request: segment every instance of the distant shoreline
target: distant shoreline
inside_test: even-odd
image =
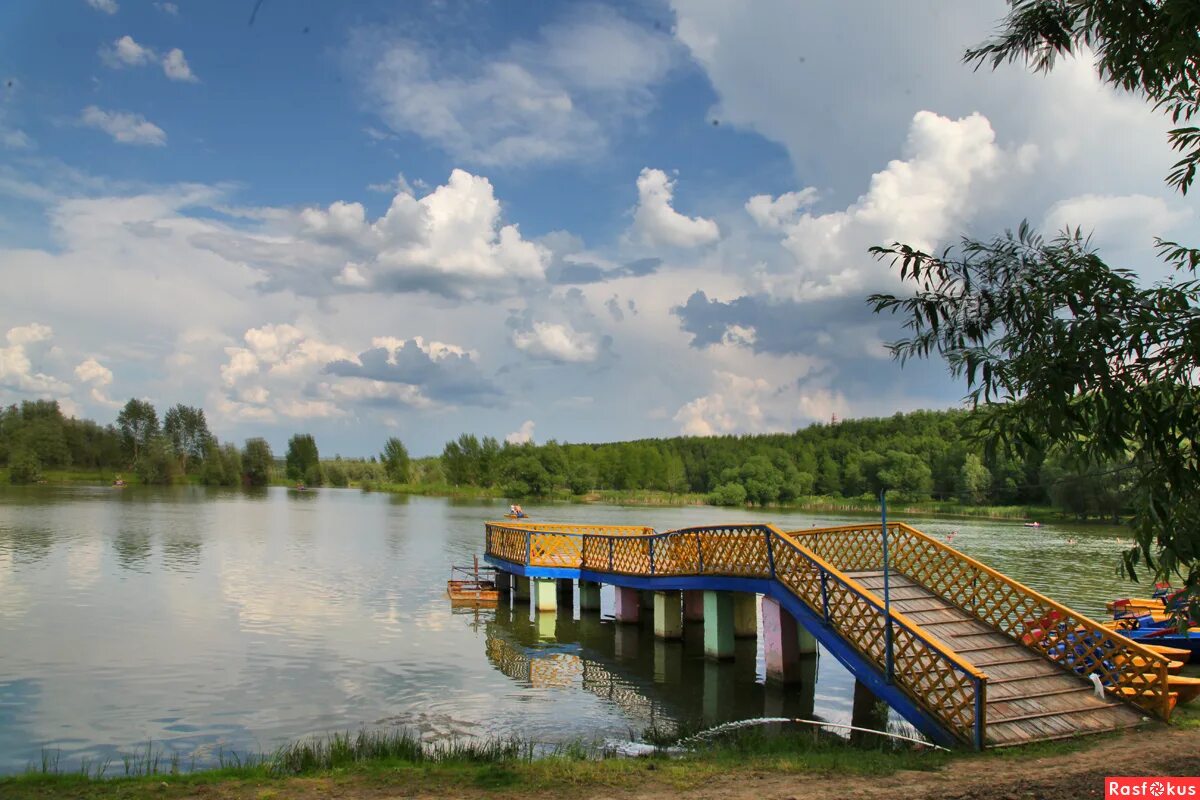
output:
[[[906,502],[895,500],[889,504],[889,512],[896,515],[935,517],[951,519],[980,519],[1018,521],[1054,521],[1078,524],[1099,523],[1110,524],[1111,520],[1080,520],[1065,516],[1050,507],[1016,506],[970,506],[951,501],[924,501]],[[526,505],[547,504],[585,504],[654,507],[723,507],[709,504],[704,493],[673,493],[651,490],[596,490],[582,495],[561,493],[539,498],[524,498]],[[504,500],[508,497],[498,488],[436,484],[370,484],[363,486],[352,482],[347,488],[401,495],[481,500]],[[773,510],[844,514],[878,514],[878,503],[874,499],[809,496],[793,502],[747,507],[757,511]],[[45,472],[44,485],[110,485],[119,472],[104,470],[58,470]],[[271,486],[291,487],[293,482],[277,477],[270,482]],[[0,469],[0,485],[8,485],[7,469]],[[200,485],[196,480],[188,485]],[[335,487],[309,487],[314,489]]]

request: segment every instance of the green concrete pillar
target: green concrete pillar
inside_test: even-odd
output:
[[[596,582],[580,580],[579,585],[580,607],[580,612],[589,611],[599,611],[601,607],[601,596],[600,598],[601,585]]]
[[[815,655],[817,652],[817,643],[814,635],[802,626],[797,625],[797,633],[799,645],[799,655]]]
[[[535,578],[531,580],[533,592],[533,598],[535,609],[539,612],[552,612],[557,610],[557,597],[555,580],[551,578]]]
[[[515,579],[514,600],[527,603],[530,598],[530,580],[527,576],[515,575]]]
[[[682,638],[681,595],[679,591],[669,591],[667,592],[653,592],[653,601],[654,633],[657,638],[673,640]]]
[[[734,601],[732,593],[707,590],[704,593],[704,632],[705,654],[708,658],[719,660],[732,658],[734,654]]]
[[[755,638],[757,634],[757,594],[738,592],[733,594],[733,635],[738,638]]]

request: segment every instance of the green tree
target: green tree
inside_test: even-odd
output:
[[[131,398],[118,414],[117,425],[121,432],[124,450],[128,458],[136,464],[142,451],[153,437],[159,434],[159,424],[156,411],[150,402]]]
[[[220,447],[219,458],[224,476],[223,485],[233,486],[239,484],[242,480],[243,471],[242,458],[238,448],[233,443],[228,443]]]
[[[163,433],[170,442],[175,452],[180,459],[183,471],[187,473],[189,461],[197,465],[204,459],[210,445],[214,440],[208,427],[204,411],[200,408],[177,404],[166,411],[163,420]]]
[[[229,480],[225,470],[225,465],[221,456],[221,451],[214,439],[209,445],[200,472],[201,480],[205,485],[212,486],[227,485]]]
[[[344,467],[339,461],[336,460],[324,466],[324,476],[331,487],[345,488],[349,485],[349,481],[347,473]]]
[[[540,496],[548,494],[552,487],[550,475],[537,457],[531,454],[523,454],[512,459],[506,466],[504,480],[504,492],[511,497]]]
[[[297,481],[301,480],[308,481],[315,475],[318,479],[313,485],[320,485],[320,465],[319,452],[314,437],[309,434],[296,434],[289,439],[285,460],[286,466],[286,474],[289,480]]]
[[[969,504],[982,504],[986,501],[991,483],[991,473],[976,454],[967,454],[959,473],[958,485],[961,502]]]
[[[746,489],[739,483],[730,482],[720,485],[709,494],[708,499],[709,504],[721,506],[745,506],[747,498]]]
[[[168,485],[175,482],[183,476],[178,460],[169,440],[164,435],[156,435],[146,442],[135,465],[135,471],[138,477],[143,483],[151,485]]]
[[[253,487],[259,487],[266,486],[269,482],[273,456],[271,449],[267,441],[261,438],[251,438],[246,441],[241,458],[244,480],[247,485]]]
[[[380,458],[389,480],[398,483],[408,483],[410,476],[410,457],[404,444],[397,437],[392,437],[387,440]]]
[[[41,464],[36,454],[29,449],[21,449],[13,452],[9,459],[9,482],[15,485],[35,483],[41,479]]]
[[[1160,241],[1159,253],[1176,272],[1174,279],[1141,287],[1132,272],[1107,265],[1079,230],[1066,230],[1048,242],[1024,223],[1017,230],[988,240],[964,239],[960,246],[935,256],[900,243],[872,251],[898,266],[901,278],[916,285],[913,296],[876,295],[869,299],[876,311],[902,312],[910,337],[891,345],[898,359],[941,355],[955,374],[966,379],[971,402],[980,410],[980,430],[993,442],[1027,458],[1037,446],[1054,445],[1080,464],[1115,464],[1130,485],[1136,546],[1124,554],[1123,565],[1132,578],[1144,564],[1166,581],[1181,575],[1193,599],[1193,610],[1200,612],[1200,457],[1195,431],[1200,430],[1200,390],[1194,378],[1200,366],[1200,287],[1195,279],[1200,250]],[[1142,93],[1176,122],[1190,120],[1200,108],[1200,5],[1192,0],[1016,0],[997,37],[966,54],[967,62],[999,64],[1021,59],[1036,70],[1051,71],[1059,56],[1095,50],[1099,73],[1106,82]],[[1169,132],[1171,144],[1183,154],[1167,181],[1186,193],[1200,159],[1200,128],[1185,125]]]

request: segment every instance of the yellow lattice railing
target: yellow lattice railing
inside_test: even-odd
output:
[[[998,631],[1039,652],[1062,667],[1084,675],[1096,674],[1111,692],[1167,719],[1171,710],[1167,676],[1168,659],[1070,609],[905,524],[897,523],[888,526],[890,568],[924,585]],[[791,532],[792,538],[843,571],[883,569],[881,526],[875,525]]]
[[[644,576],[677,576],[704,575],[777,580],[824,620],[852,648],[879,667],[885,664],[889,627],[881,599],[823,557],[797,544],[797,538],[768,525],[733,525],[690,528],[656,534],[630,535],[647,529],[626,529],[612,533],[600,526],[592,532],[577,533],[569,526],[487,523],[488,555],[530,566],[574,567],[591,571]],[[987,676],[901,614],[893,611],[890,626],[895,684],[957,735],[981,748],[984,735]]]

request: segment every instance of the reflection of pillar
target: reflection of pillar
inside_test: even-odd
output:
[[[619,660],[635,660],[638,655],[639,630],[635,627],[630,625],[617,625],[614,632],[614,655]]]
[[[580,612],[591,611],[599,611],[601,607],[600,583],[596,582],[579,580]]]
[[[615,611],[616,621],[620,623],[637,623],[639,619],[640,601],[638,590],[632,588],[616,586],[615,591]]]
[[[654,633],[657,638],[666,639],[680,639],[682,635],[681,596],[679,591],[669,591],[667,592],[654,592],[653,596],[654,612]]]
[[[865,728],[871,730],[886,731],[888,715],[888,708],[865,684],[855,679],[851,724],[856,727]],[[851,741],[856,743],[861,742],[873,743],[880,737],[855,731],[851,731]]]
[[[702,717],[704,725],[712,725],[726,721],[731,715],[731,700],[733,695],[734,683],[728,672],[731,666],[707,661],[704,666],[703,685]],[[706,603],[706,612],[710,609]]]
[[[702,622],[704,618],[704,592],[700,590],[686,590],[682,592],[683,598],[683,618],[685,622]]]
[[[706,590],[704,594],[704,636],[706,656],[713,659],[731,659],[734,653],[733,612],[734,601],[731,593]]]
[[[497,570],[495,574],[495,583],[497,590],[503,593],[511,592],[513,574],[502,570]]]
[[[674,686],[680,686],[682,681],[683,647],[680,643],[672,641],[656,640],[654,644],[654,681],[661,684],[668,683]]]
[[[803,644],[807,641],[815,642],[812,637],[802,626],[798,625],[794,617],[776,601],[764,596],[761,607],[767,679],[788,683],[796,682],[800,679],[799,672],[799,658]]]
[[[571,606],[573,602],[574,586],[574,581],[571,579],[556,579],[557,592],[564,605]]]
[[[734,636],[738,638],[753,638],[757,636],[757,594],[738,592],[733,594],[733,628]]]
[[[506,627],[512,625],[512,609],[506,599],[498,604],[496,609],[495,620],[498,625]]]
[[[533,592],[534,605],[537,611],[555,611],[557,607],[557,600],[555,583],[554,579],[544,578],[535,578],[531,580]]]
[[[535,615],[534,623],[536,634],[538,639],[544,641],[555,641],[555,635],[557,623],[557,614],[553,611],[545,611],[539,610]]]
[[[577,631],[573,608],[570,604],[558,606],[556,617],[555,638],[561,642],[577,640]]]
[[[515,581],[514,600],[521,602],[528,602],[530,598],[530,580],[527,576],[515,575]]]

